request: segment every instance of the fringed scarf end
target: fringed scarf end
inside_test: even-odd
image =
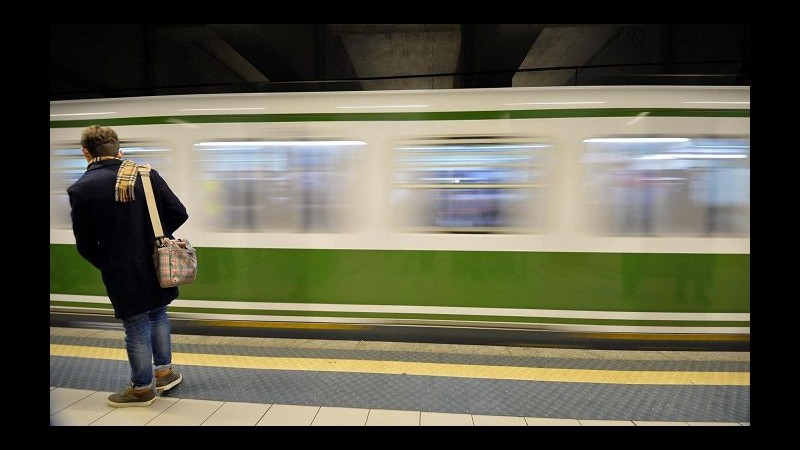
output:
[[[124,160],[121,165],[118,171],[115,188],[115,200],[118,202],[130,202],[135,200],[135,194],[134,190],[136,181],[138,175],[137,166],[132,160]]]

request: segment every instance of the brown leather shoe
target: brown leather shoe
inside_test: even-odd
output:
[[[165,373],[160,375],[157,373],[155,377],[156,381],[156,392],[161,393],[168,391],[182,382],[182,376],[179,372],[175,372],[170,368]]]
[[[154,402],[156,398],[155,390],[151,388],[145,389],[135,389],[133,385],[129,385],[125,390],[110,395],[107,401],[110,406],[115,407],[123,407],[148,406]]]

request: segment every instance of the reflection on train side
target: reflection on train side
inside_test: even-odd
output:
[[[605,235],[750,236],[750,148],[749,139],[664,137],[628,138],[598,138],[585,140],[584,157],[587,193],[596,221],[593,228]]]
[[[202,199],[209,225],[213,231],[255,232],[260,231],[314,232],[341,232],[353,205],[351,187],[354,177],[353,159],[365,143],[361,141],[214,141],[195,144],[195,155],[199,164],[203,192]]]
[[[82,153],[80,143],[65,145],[50,150],[50,213],[51,229],[71,229],[70,205],[66,190],[86,172],[87,163]],[[158,144],[138,144],[121,142],[120,149],[123,154],[123,159],[129,159],[138,164],[149,164],[169,183],[171,161],[170,150],[166,146]]]
[[[463,232],[495,233],[521,230],[534,232],[544,226],[546,220],[544,203],[547,170],[545,158],[550,145],[533,142],[437,142],[402,146],[395,149],[396,172],[393,193],[393,205],[397,215],[397,224],[405,231]]]

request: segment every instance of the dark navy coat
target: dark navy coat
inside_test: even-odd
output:
[[[101,271],[103,281],[117,318],[124,318],[166,305],[178,296],[178,287],[161,288],[158,282],[153,256],[155,239],[141,179],[137,176],[134,201],[123,203],[115,201],[115,188],[117,173],[122,161],[116,158],[92,163],[82,177],[67,189],[71,207],[72,224],[78,251],[83,257]],[[164,233],[170,237],[188,218],[187,210],[156,170],[151,170],[151,180]]]

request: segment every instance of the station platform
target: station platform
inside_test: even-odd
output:
[[[655,425],[704,426],[715,425],[750,426],[750,352],[662,351],[629,351],[333,340],[173,335],[173,367],[184,375],[184,381],[147,407],[114,408],[105,404],[108,395],[124,388],[130,375],[122,330],[50,327],[50,426],[146,425],[229,426],[370,426],[489,425],[526,426]]]

